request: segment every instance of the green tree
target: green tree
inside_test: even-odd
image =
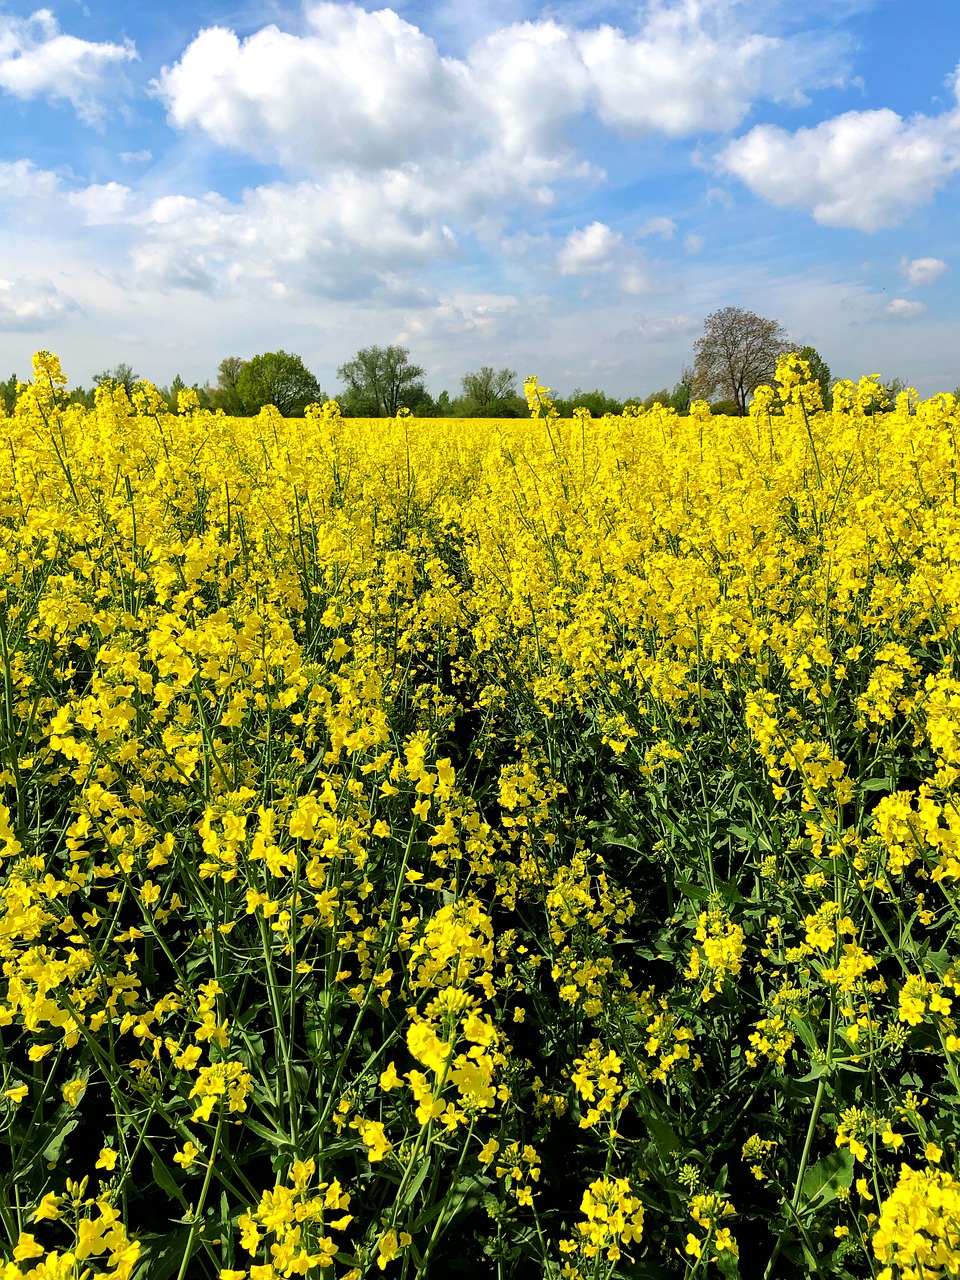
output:
[[[187,385],[178,372],[175,377],[169,388],[161,388],[161,394],[166,401],[170,412],[174,414],[178,412],[178,403],[179,391],[187,389]]]
[[[0,380],[0,399],[7,414],[12,415],[15,409],[18,380],[16,373],[14,373],[4,382]]]
[[[314,375],[307,369],[301,357],[282,351],[259,354],[244,363],[237,378],[235,389],[242,412],[253,415],[266,404],[273,404],[284,417],[302,416],[307,405],[322,402],[326,397]]]
[[[671,395],[671,406],[681,415],[688,414],[692,397],[691,392],[693,377],[692,369],[685,366],[682,370],[680,378],[673,388]]]
[[[762,384],[773,384],[777,358],[791,349],[786,332],[779,322],[762,318],[739,307],[728,306],[709,315],[705,320],[703,336],[695,343],[691,395],[701,399],[734,402],[740,415],[746,413],[749,399],[756,387]]]
[[[229,356],[220,361],[217,372],[217,386],[213,394],[216,406],[223,409],[227,415],[236,416],[244,412],[237,388],[242,371],[246,362],[240,356]]]
[[[554,403],[561,417],[571,417],[575,408],[587,408],[593,417],[598,418],[608,414],[619,415],[622,411],[624,403],[609,396],[600,389],[585,391],[578,387],[567,397],[557,398]]]
[[[68,393],[67,398],[70,403],[78,404],[88,410],[92,410],[95,406],[95,388],[85,388],[81,386],[77,386]]]
[[[423,381],[424,371],[422,367],[410,362],[408,349],[393,344],[384,348],[373,346],[361,349],[354,358],[337,368],[337,376],[346,384],[341,405],[346,416],[361,417],[395,416],[400,408],[416,409],[432,403]]]
[[[526,407],[525,401],[518,394],[516,384],[517,375],[515,371],[504,367],[496,371],[490,366],[483,366],[479,371],[465,374],[461,380],[462,393],[456,402],[455,410],[458,416],[473,417],[518,417]]]
[[[130,365],[122,362],[112,368],[94,376],[93,381],[96,387],[105,386],[116,388],[122,386],[129,396],[140,377]]]
[[[801,358],[807,361],[810,367],[812,377],[820,386],[824,407],[828,409],[832,406],[832,375],[829,367],[814,347],[807,345],[800,349],[798,353]]]

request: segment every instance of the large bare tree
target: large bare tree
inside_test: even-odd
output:
[[[693,395],[705,399],[723,398],[735,401],[741,414],[746,413],[748,399],[759,384],[772,384],[778,357],[791,349],[787,333],[779,322],[766,319],[738,307],[728,306],[710,314],[705,320],[703,336],[696,342],[692,382]]]

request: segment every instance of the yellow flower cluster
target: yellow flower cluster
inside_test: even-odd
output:
[[[239,1216],[240,1245],[251,1257],[263,1250],[269,1253],[269,1262],[251,1265],[248,1271],[230,1270],[229,1280],[286,1280],[290,1277],[308,1275],[315,1268],[328,1269],[343,1246],[342,1241],[335,1240],[328,1232],[343,1232],[354,1219],[349,1212],[351,1197],[337,1181],[319,1183],[311,1192],[310,1185],[316,1172],[316,1162],[312,1159],[294,1161],[288,1172],[286,1185],[279,1183],[271,1190],[263,1192],[259,1204]]]
[[[592,1260],[601,1255],[611,1262],[617,1262],[626,1250],[629,1257],[629,1245],[641,1242],[644,1225],[644,1208],[638,1197],[633,1194],[629,1179],[604,1177],[593,1181],[583,1193],[580,1210],[585,1217],[575,1225],[579,1238],[560,1240],[559,1247],[561,1252],[567,1254],[578,1252],[585,1259]],[[564,1266],[562,1275],[572,1277],[582,1274],[572,1263]]]
[[[172,1198],[184,1276],[213,1280],[443,1271],[455,1238],[476,1267],[540,1266],[561,1235],[565,1274],[614,1275],[633,1264],[735,1272],[738,1252],[721,1177],[742,1157],[758,1202],[740,1208],[772,1241],[839,1240],[837,1266],[869,1239],[888,1280],[954,1268],[955,1133],[960,852],[960,524],[957,402],[906,395],[885,413],[877,380],[839,384],[827,411],[803,361],[787,356],[742,419],[655,408],[562,421],[537,378],[526,382],[529,420],[346,420],[332,402],[289,421],[270,408],[247,420],[204,412],[190,392],[170,414],[153,388],[101,388],[92,412],[68,402],[57,358],[42,352],[12,414],[0,416],[0,1127],[12,1164],[3,1279],[169,1268],[148,1183]],[[90,1137],[116,1205],[66,1190]]]
[[[903,1164],[894,1190],[880,1205],[879,1219],[871,1241],[874,1255],[882,1265],[877,1280],[929,1280],[934,1277],[960,1274],[960,1184],[948,1173],[929,1168],[917,1170]]]
[[[723,910],[713,910],[700,914],[694,936],[697,944],[692,949],[684,976],[690,980],[700,982],[700,999],[705,1002],[723,990],[726,977],[740,974],[745,950],[744,932],[741,926],[732,922]]]

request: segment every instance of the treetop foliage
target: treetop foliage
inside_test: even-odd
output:
[[[749,398],[758,386],[773,384],[777,358],[791,349],[787,332],[778,321],[765,319],[740,307],[729,306],[709,314],[704,323],[704,333],[694,346],[695,357],[692,375],[692,393],[694,397],[709,400],[719,398],[733,401],[741,414],[746,413]]]
[[[781,323],[731,305],[709,314],[696,344],[693,367],[684,367],[675,386],[620,399],[598,388],[554,395],[554,406],[561,417],[571,417],[576,409],[588,409],[592,418],[621,414],[626,404],[661,405],[684,415],[695,397],[708,400],[715,412],[743,414],[757,385],[773,383],[777,358],[792,348]],[[517,370],[485,364],[461,376],[459,395],[444,390],[434,399],[426,388],[424,368],[412,360],[408,348],[398,345],[364,347],[336,370],[344,389],[336,394],[345,417],[394,417],[403,408],[421,417],[512,418],[527,416],[527,404],[518,389]],[[307,405],[327,399],[318,380],[299,355],[280,350],[247,357],[226,355],[217,366],[216,384],[191,385],[202,408],[221,410],[230,417],[253,416],[266,404],[274,404],[283,416],[302,416]],[[121,362],[93,377],[93,389],[77,386],[64,399],[92,410],[98,386],[123,386],[130,395],[140,377],[128,363]],[[799,350],[820,387],[825,407],[831,406],[831,370],[817,351],[809,344]],[[177,412],[179,391],[190,389],[179,372],[168,387],[157,387],[170,412]],[[16,404],[18,381],[15,373],[0,383],[0,406],[11,414]],[[884,384],[890,405],[905,384],[895,377]]]
[[[395,417],[401,408],[414,410],[429,397],[424,381],[424,369],[410,362],[408,349],[399,345],[375,346],[360,349],[355,357],[338,368],[337,375],[347,386],[341,402],[346,416],[363,417]]]

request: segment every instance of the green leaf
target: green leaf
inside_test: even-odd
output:
[[[804,1075],[797,1078],[797,1083],[804,1083],[818,1079],[827,1071],[827,1066],[825,1062],[815,1061],[809,1071]]]
[[[248,1116],[244,1118],[244,1127],[275,1146],[292,1149],[294,1145],[293,1141],[288,1137],[268,1128]]]
[[[923,958],[924,962],[932,967],[936,973],[942,977],[950,967],[952,962],[952,958],[948,952],[942,949],[936,952],[928,951]]]
[[[679,1138],[669,1124],[648,1110],[643,1116],[643,1120],[649,1131],[659,1154],[664,1157],[679,1149],[681,1145]]]
[[[184,1205],[188,1204],[182,1190],[170,1171],[158,1156],[154,1155],[152,1161],[152,1171],[154,1182],[164,1190],[169,1197]]]
[[[816,1036],[804,1017],[794,1012],[791,1016],[793,1028],[797,1034],[811,1053],[817,1050],[818,1046]]]
[[[402,1204],[404,1208],[408,1206],[412,1203],[422,1186],[429,1172],[431,1163],[429,1158],[423,1158],[420,1163],[420,1167],[405,1192]]]
[[[716,1257],[716,1265],[721,1274],[729,1280],[740,1280],[740,1274],[736,1256],[728,1250],[721,1250]]]
[[[177,1273],[180,1267],[190,1234],[190,1227],[161,1236],[150,1237],[138,1234],[142,1250],[138,1268],[133,1274],[133,1280],[168,1280]]]
[[[42,1154],[44,1159],[48,1164],[55,1163],[59,1160],[64,1142],[71,1132],[77,1128],[80,1122],[77,1117],[68,1118],[52,1139],[44,1148]]]
[[[802,1185],[801,1207],[806,1210],[819,1209],[835,1199],[840,1188],[849,1187],[852,1183],[855,1163],[853,1154],[848,1147],[831,1152],[817,1163],[806,1171]]]
[[[689,882],[677,880],[676,887],[680,893],[694,901],[700,901],[707,900],[710,896],[710,891],[701,886],[695,885]]]

